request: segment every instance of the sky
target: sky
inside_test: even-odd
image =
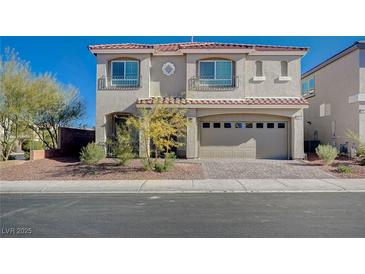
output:
[[[30,62],[31,69],[35,74],[49,72],[55,75],[58,80],[65,84],[71,84],[80,90],[80,94],[85,101],[87,106],[87,114],[81,124],[85,124],[89,127],[95,126],[96,68],[95,57],[88,51],[87,46],[94,44],[119,43],[160,43],[191,42],[192,36],[177,36],[173,37],[167,36],[151,36],[129,37],[125,36],[119,37],[104,37],[100,36],[92,37],[80,36],[82,37],[56,37],[48,36],[46,37],[0,37],[0,51],[2,55],[4,49],[8,47],[15,49],[19,54],[20,58]],[[235,36],[231,37],[193,36],[193,42],[216,42],[239,43],[309,47],[311,49],[302,60],[302,71],[303,73],[359,40],[365,40],[365,36],[353,37],[349,36],[343,37],[317,37],[305,36],[301,37],[287,36],[283,37],[277,36]]]

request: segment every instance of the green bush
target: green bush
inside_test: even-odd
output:
[[[29,160],[30,158],[30,150],[40,150],[44,149],[44,145],[42,141],[33,141],[29,139],[27,139],[22,143],[21,147],[24,152],[24,156],[25,160]]]
[[[171,152],[172,153],[165,153],[165,159],[164,163],[166,171],[169,171],[174,165],[176,158],[176,157],[175,153]]]
[[[359,145],[359,146],[357,150],[357,157],[359,157],[360,161],[361,166],[362,165],[365,165],[365,146],[363,145]]]
[[[161,173],[164,172],[168,171],[166,169],[166,167],[164,163],[162,163],[156,162],[154,165],[154,171]]]
[[[105,158],[105,152],[103,147],[93,142],[91,142],[85,147],[83,147],[80,153],[80,161],[84,163],[89,165],[93,165],[97,163],[99,161]]]
[[[154,165],[154,171],[159,172],[166,172],[170,170],[173,166],[175,162],[176,157],[174,153],[165,153],[165,157],[163,162],[162,163],[158,162],[155,162]]]
[[[154,168],[154,165],[150,163],[151,160],[147,158],[142,158],[141,161],[144,170],[147,171],[151,170],[151,168]]]
[[[132,142],[132,138],[130,133],[126,128],[122,126],[117,129],[117,135],[115,140],[110,140],[108,141],[111,146],[113,156],[118,160],[119,164],[124,165],[126,165],[130,160],[134,158],[133,147]]]
[[[337,170],[339,173],[350,174],[353,172],[352,168],[348,166],[343,165],[339,165],[337,168]]]
[[[346,135],[346,137],[353,141],[357,146],[357,155],[355,155],[359,158],[360,162],[360,165],[365,165],[365,144],[361,139],[359,135],[351,130],[347,130]]]
[[[316,153],[319,157],[323,161],[325,165],[329,165],[334,161],[338,154],[337,149],[336,147],[332,147],[331,145],[319,145],[316,149]]]

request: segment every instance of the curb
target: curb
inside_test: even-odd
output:
[[[0,181],[0,194],[12,194],[10,193],[26,194],[49,193],[53,194],[60,193],[70,194],[74,193],[81,194],[104,194],[123,193],[127,194],[152,193],[321,193],[365,192],[365,179],[302,179],[229,179],[225,180],[209,179],[204,180],[174,180],[130,180],[106,181],[108,182],[98,181]]]

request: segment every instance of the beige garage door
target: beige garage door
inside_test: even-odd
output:
[[[288,159],[288,126],[286,121],[270,121],[266,122],[262,121],[257,122],[243,121],[234,121],[230,122],[226,121],[220,122],[216,121],[210,122],[200,122],[200,146],[199,153],[201,158],[234,158],[253,159],[257,158],[266,159]]]

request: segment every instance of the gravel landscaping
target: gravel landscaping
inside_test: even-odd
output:
[[[360,163],[355,159],[348,158],[347,156],[341,156],[336,158],[334,162],[330,165],[328,166],[324,166],[322,162],[318,157],[317,155],[313,153],[314,154],[308,154],[308,159],[306,162],[310,165],[319,167],[322,170],[329,173],[338,178],[365,178],[365,166],[360,165]],[[349,167],[352,171],[351,173],[340,173],[338,170],[338,166],[345,166]]]
[[[140,160],[133,160],[126,166],[118,166],[113,159],[106,159],[102,161],[96,166],[90,166],[80,163],[77,158],[62,158],[48,159],[33,161],[9,161],[6,163],[0,163],[0,180],[85,180],[89,179],[96,180],[120,180],[175,179],[177,180],[202,179],[309,179],[350,178],[365,178],[365,166],[362,166],[354,160],[344,157],[336,159],[332,165],[325,167],[315,154],[313,155],[308,155],[308,161],[294,160],[250,160],[228,159],[181,160],[177,160],[171,171],[162,173],[144,170]],[[338,173],[337,168],[340,165],[350,166],[353,171],[351,174]]]
[[[185,160],[180,160],[176,161],[175,165],[170,172],[159,173],[151,171],[144,171],[143,167],[140,160],[132,160],[128,166],[118,166],[113,159],[106,159],[102,161],[95,167],[85,165],[79,162],[77,158],[56,158],[52,159],[46,159],[34,161],[25,161],[20,165],[13,165],[5,166],[0,169],[0,180],[78,180],[97,179],[104,180],[143,179],[204,179],[201,163]]]

